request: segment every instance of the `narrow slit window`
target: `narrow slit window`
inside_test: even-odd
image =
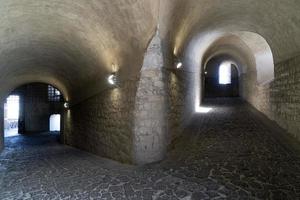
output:
[[[231,63],[229,62],[224,62],[220,65],[219,70],[219,84],[223,85],[230,84],[231,84]]]

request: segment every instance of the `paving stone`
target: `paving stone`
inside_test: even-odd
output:
[[[139,200],[146,199],[198,199],[300,199],[300,157],[291,152],[279,141],[272,136],[273,132],[263,125],[248,109],[242,101],[234,100],[218,99],[220,100],[210,100],[207,104],[213,107],[213,111],[206,114],[199,114],[184,131],[180,141],[176,142],[175,147],[164,161],[142,167],[125,165],[106,159],[57,143],[57,136],[49,133],[33,136],[23,136],[6,138],[5,142],[6,148],[0,155],[0,199],[6,200],[17,199],[81,199],[135,199]]]

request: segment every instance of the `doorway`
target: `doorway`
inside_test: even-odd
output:
[[[59,114],[54,114],[50,116],[49,121],[49,131],[52,132],[59,132],[61,129],[61,115]]]
[[[10,95],[6,100],[6,101],[4,105],[4,136],[7,137],[17,136],[19,133],[18,127],[19,119],[20,100],[20,97],[17,95]]]
[[[237,66],[232,62],[231,61],[215,59],[211,59],[207,64],[206,68],[205,69],[205,80],[204,97],[210,98],[219,97],[239,97],[239,75]]]

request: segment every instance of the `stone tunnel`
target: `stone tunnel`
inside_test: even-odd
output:
[[[77,0],[0,0],[0,11],[2,15],[0,21],[0,134],[0,199],[250,199],[300,199],[300,2],[293,0],[282,1],[278,0],[261,1],[257,0],[184,0],[95,0],[91,1]],[[20,95],[19,136],[5,137],[5,105],[8,95]],[[53,114],[61,114],[59,143],[49,131],[48,117]],[[49,89],[51,85],[60,96],[58,103],[49,103]]]

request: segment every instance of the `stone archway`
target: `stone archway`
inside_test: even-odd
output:
[[[212,58],[207,64],[205,68],[204,77],[204,98],[225,97],[238,97],[239,95],[239,72],[238,68],[234,63],[229,60],[227,60],[223,57],[215,57],[217,58]],[[225,79],[227,80],[221,80],[223,79],[221,78]]]
[[[63,121],[65,108],[64,109],[65,96],[62,92],[53,86],[46,83],[36,82],[33,82],[20,85],[11,90],[6,96],[7,97],[10,95],[17,95],[19,98],[19,112],[17,122],[18,120],[18,132],[23,135],[27,135],[33,133],[40,133],[49,131],[49,116],[54,113],[60,113],[62,119],[60,125],[62,127],[59,135],[61,143],[64,143],[64,125]],[[0,121],[2,121],[0,127],[1,134],[0,137],[0,146],[2,150],[4,147],[4,123],[5,119],[4,110],[4,101],[2,99],[0,109]],[[49,87],[54,90],[49,91]],[[54,92],[59,92],[59,94]]]

